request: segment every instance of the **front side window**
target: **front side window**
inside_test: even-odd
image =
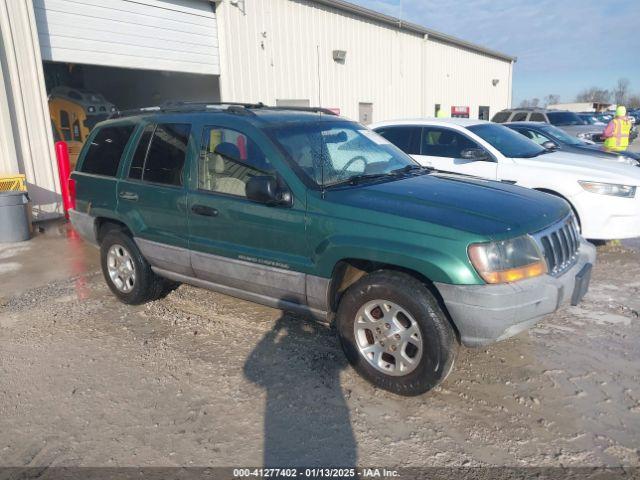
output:
[[[541,145],[546,142],[551,140],[538,132],[531,130],[525,129],[523,130],[517,130],[525,136],[533,141],[539,145]]]
[[[546,150],[521,134],[514,131],[502,125],[494,124],[479,124],[467,127],[467,129],[477,135],[495,148],[506,157],[513,158],[531,158],[546,152]]]
[[[82,164],[82,172],[113,177],[116,176],[123,153],[131,135],[134,129],[134,125],[123,125],[119,126],[104,127],[100,129],[91,141]]]
[[[376,130],[377,133],[388,140],[404,152],[411,155],[415,154],[420,155],[420,145],[422,128],[417,126],[388,126]]]
[[[155,128],[148,150],[144,164],[142,180],[147,182],[178,186],[182,186],[183,182],[183,170],[186,158],[190,128],[190,124],[158,124]]]
[[[380,135],[355,122],[343,121],[318,121],[279,127],[272,130],[272,136],[283,149],[299,171],[316,186],[328,186],[345,183],[362,176],[383,176],[408,166],[419,167],[415,161]]]
[[[584,142],[576,137],[570,135],[563,130],[551,125],[544,125],[539,128],[546,134],[566,144],[573,145],[584,145]]]
[[[275,171],[271,163],[257,144],[251,138],[240,132],[231,129],[215,127],[207,127],[204,131],[201,154],[199,159],[198,180],[198,189],[242,197],[246,196],[246,184],[251,177],[268,175],[275,176]]]
[[[427,156],[431,156],[451,158],[462,158],[462,150],[480,148],[476,143],[461,133],[449,129],[434,127],[425,127],[423,131],[421,154]]]

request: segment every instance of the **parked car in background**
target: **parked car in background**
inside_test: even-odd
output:
[[[640,236],[640,198],[637,191],[640,186],[640,168],[626,164],[560,151],[550,151],[503,125],[470,119],[424,119],[382,122],[371,126],[374,130],[413,157],[421,164],[442,171],[475,176],[523,186],[555,195],[564,199],[571,205],[580,223],[582,233],[585,238],[600,240],[630,238]]]
[[[184,282],[286,310],[298,311],[335,321],[344,353],[357,371],[376,386],[403,395],[417,395],[439,384],[453,368],[458,339],[466,346],[480,346],[516,335],[564,304],[579,302],[587,289],[596,249],[581,238],[569,205],[558,198],[504,183],[439,174],[420,166],[391,143],[360,124],[320,111],[271,108],[260,105],[194,105],[132,112],[97,125],[86,143],[72,177],[77,194],[76,209],[69,211],[72,224],[85,238],[100,245],[103,274],[110,289],[124,303],[139,304],[159,297],[169,281]]]
[[[577,114],[583,122],[587,125],[593,125],[602,126],[603,128],[607,125],[602,120],[597,117],[594,113],[585,112],[583,113],[577,113]]]
[[[628,151],[622,152],[609,152],[605,151],[602,145],[595,144],[586,142],[570,135],[555,126],[546,123],[536,122],[515,122],[503,124],[506,126],[532,140],[538,144],[549,150],[557,150],[598,157],[608,160],[616,160],[632,165],[640,165],[640,154]]]
[[[584,140],[600,143],[604,141],[602,134],[604,130],[604,126],[592,125],[585,125],[584,121],[574,112],[559,110],[554,110],[535,108],[516,108],[503,110],[494,115],[491,122],[501,123],[527,121],[548,123],[560,128],[569,134]]]

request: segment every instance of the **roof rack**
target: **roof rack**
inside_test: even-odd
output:
[[[283,110],[302,111],[320,113],[337,116],[336,113],[328,109],[320,107],[296,107],[274,106],[267,106],[262,103],[220,102],[190,102],[180,101],[178,102],[166,102],[160,105],[114,112],[109,118],[121,118],[152,113],[175,113],[215,111],[242,114],[254,114],[254,110],[264,109],[265,110]]]

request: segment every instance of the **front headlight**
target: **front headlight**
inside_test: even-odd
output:
[[[612,184],[599,182],[585,181],[579,180],[578,182],[583,189],[591,193],[605,195],[615,196],[627,198],[631,198],[635,197],[636,187],[632,186],[617,184]]]
[[[526,235],[513,239],[494,242],[474,244],[470,245],[468,249],[469,258],[473,266],[484,281],[489,284],[507,283],[543,275],[547,272],[547,266],[542,254],[531,237]]]

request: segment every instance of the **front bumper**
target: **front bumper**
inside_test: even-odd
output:
[[[580,218],[582,237],[594,240],[602,240],[636,238],[640,236],[640,189],[638,187],[635,198],[625,198],[582,192],[570,198]]]
[[[594,264],[596,256],[595,246],[583,241],[580,248],[577,264],[558,277],[547,275],[510,284],[490,285],[455,285],[439,283],[435,284],[442,297],[452,319],[459,332],[463,345],[471,347],[482,346],[511,337],[531,327],[545,315],[552,313],[565,304],[570,302],[575,286],[576,275],[588,264]]]

